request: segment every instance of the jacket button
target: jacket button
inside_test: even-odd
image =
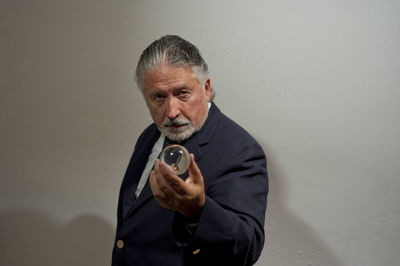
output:
[[[117,247],[121,249],[122,247],[123,249],[124,243],[122,240],[118,240],[117,243]]]
[[[200,249],[197,249],[193,251],[192,254],[195,255],[199,253],[200,251]]]

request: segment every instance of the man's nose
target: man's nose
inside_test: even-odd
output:
[[[180,113],[179,108],[179,104],[177,99],[174,98],[176,97],[170,97],[168,100],[168,106],[167,117],[172,120],[173,119],[178,117]]]

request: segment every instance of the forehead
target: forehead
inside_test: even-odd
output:
[[[171,87],[169,86],[185,85],[189,85],[193,83],[198,83],[198,82],[194,75],[191,67],[179,67],[171,66],[160,64],[155,69],[148,71],[143,74],[143,84],[145,89],[157,89],[155,88],[163,89]]]

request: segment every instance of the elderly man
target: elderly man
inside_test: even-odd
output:
[[[264,242],[264,225],[268,188],[268,181],[265,155],[259,144],[243,129],[223,114],[212,101],[214,95],[211,85],[207,66],[197,48],[189,42],[177,36],[165,36],[148,46],[142,54],[136,70],[136,81],[142,93],[154,123],[144,130],[137,142],[122,183],[119,199],[116,237],[112,260],[112,266],[133,265],[137,266],[224,265],[253,265],[261,253]],[[184,175],[176,176],[168,167],[157,159],[165,144],[178,143],[186,147],[190,154],[190,163],[188,171]]]

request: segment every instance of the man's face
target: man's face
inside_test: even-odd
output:
[[[192,69],[188,67],[177,67],[161,64],[153,70],[144,73],[143,78],[143,94],[153,120],[160,130],[170,139],[179,142],[188,138],[195,132],[199,130],[203,124],[208,114],[208,104],[211,94],[210,80],[208,79],[203,87],[193,74]]]

